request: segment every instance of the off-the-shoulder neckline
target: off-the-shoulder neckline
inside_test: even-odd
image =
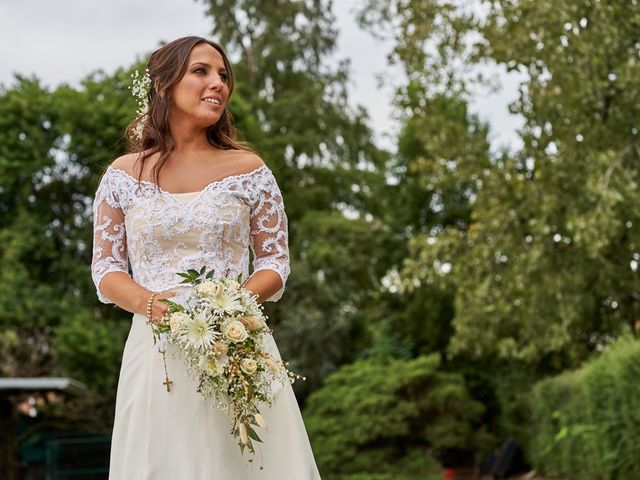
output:
[[[219,184],[221,184],[231,179],[247,177],[252,175],[263,169],[268,170],[268,166],[264,164],[247,172],[229,175],[220,179],[214,181],[207,184],[202,190],[190,192],[177,192],[175,193],[166,191],[161,187],[153,182],[146,180],[140,180],[141,184],[146,184],[157,187],[160,192],[172,196],[200,194]],[[122,169],[109,165],[107,169],[118,173],[138,183],[138,179]]]

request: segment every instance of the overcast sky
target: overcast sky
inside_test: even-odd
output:
[[[75,85],[81,78],[98,69],[112,72],[118,67],[128,65],[143,55],[156,49],[161,40],[169,40],[189,34],[211,36],[210,20],[204,15],[204,3],[193,0],[0,0],[0,84],[11,85],[14,72],[27,75],[34,74],[50,87],[63,82]],[[340,32],[337,57],[351,59],[350,99],[353,104],[361,104],[368,110],[378,145],[393,149],[392,140],[397,129],[392,117],[390,89],[378,87],[375,76],[388,70],[386,59],[389,46],[360,31],[354,20],[352,9],[356,4],[356,0],[342,0],[333,2]],[[517,86],[520,79],[495,70],[495,74],[500,76],[503,87],[498,94],[479,93],[471,102],[471,110],[490,122],[492,149],[496,149],[503,144],[515,148],[521,145],[515,132],[522,120],[508,113],[507,105],[517,97]]]

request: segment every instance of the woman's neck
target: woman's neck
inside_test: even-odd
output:
[[[171,127],[171,134],[175,142],[175,147],[173,152],[177,158],[188,157],[195,153],[199,153],[205,151],[209,151],[213,148],[207,140],[206,129],[200,127],[196,127],[180,122],[172,122]]]

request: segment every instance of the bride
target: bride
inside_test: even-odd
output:
[[[109,480],[222,480],[267,479],[314,480],[320,478],[295,396],[289,382],[281,387],[273,406],[262,412],[270,428],[263,434],[257,459],[263,470],[243,457],[230,431],[230,417],[208,404],[196,390],[198,382],[188,377],[182,364],[172,356],[169,344],[166,359],[172,382],[166,384],[162,357],[154,346],[150,322],[155,322],[167,314],[167,305],[159,300],[169,298],[179,303],[188,291],[176,273],[205,266],[218,276],[241,277],[244,286],[262,302],[281,299],[289,273],[288,228],[282,195],[272,171],[250,148],[238,141],[227,106],[235,83],[228,59],[220,46],[201,37],[189,36],[170,42],[152,54],[148,64],[149,92],[143,91],[148,108],[126,129],[133,148],[108,166],[100,180],[94,200],[94,239],[91,271],[99,299],[133,313],[131,327],[124,349],[117,393],[110,462]],[[265,343],[273,356],[281,358],[271,335]],[[249,251],[253,252],[253,272],[249,275]]]

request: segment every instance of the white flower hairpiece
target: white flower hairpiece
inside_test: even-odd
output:
[[[142,137],[142,135],[146,121],[146,116],[149,110],[149,94],[152,83],[148,68],[145,71],[144,75],[140,75],[139,71],[135,70],[132,74],[132,84],[129,88],[133,96],[135,97],[138,104],[138,108],[137,113],[139,120],[135,128],[135,133],[139,141]]]

